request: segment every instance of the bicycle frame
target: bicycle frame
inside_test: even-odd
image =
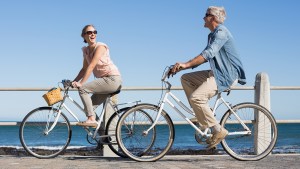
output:
[[[162,82],[167,86],[166,89],[167,90],[164,95],[163,99],[160,104],[158,113],[155,119],[153,124],[151,125],[149,129],[144,132],[145,134],[149,132],[157,123],[161,115],[162,110],[164,109],[165,103],[167,103],[171,107],[185,120],[202,136],[207,137],[211,137],[211,134],[208,133],[209,129],[210,128],[207,128],[203,131],[194,124],[190,119],[186,117],[184,113],[177,108],[169,99],[169,95],[176,103],[178,105],[187,113],[191,114],[191,115],[195,116],[195,113],[182,102],[171,92],[171,86],[172,86],[169,82],[165,80],[168,74],[169,73],[165,73],[164,77],[162,78]],[[244,130],[245,131],[237,132],[232,132],[227,135],[242,135],[251,134],[251,131],[245,124],[238,116],[236,112],[233,111],[231,107],[224,99],[221,95],[221,93],[218,93],[217,96],[213,109],[213,113],[215,116],[216,109],[217,109],[219,105],[224,104],[231,112],[237,119],[239,123],[243,126]]]
[[[48,129],[49,123],[50,122],[47,122],[45,134],[47,134],[53,130],[53,129],[56,125],[59,118],[61,114],[63,109],[67,110],[74,119],[78,122],[80,122],[80,120],[78,118],[72,111],[65,103],[66,98],[67,99],[77,107],[84,113],[85,113],[85,110],[73,99],[72,99],[66,92],[62,102],[61,103],[58,107],[59,107],[56,117],[50,129]],[[91,137],[92,135],[92,138],[95,138],[102,122],[103,120],[104,114],[108,105],[109,105],[113,108],[114,112],[118,111],[117,105],[114,105],[111,100],[110,97],[107,97],[104,103],[103,108],[99,117],[99,119],[97,122],[98,124],[95,130],[94,134],[92,134],[85,126],[84,128]],[[105,137],[104,135],[101,137]]]

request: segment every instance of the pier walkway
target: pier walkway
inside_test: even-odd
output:
[[[238,161],[234,159],[227,155],[184,155],[164,156],[161,160],[154,162],[137,162],[127,159],[116,157],[83,156],[60,156],[56,158],[50,159],[38,159],[34,157],[20,157],[16,156],[4,155],[0,156],[0,169],[49,169],[94,169],[156,169],[203,169],[208,168],[212,169],[217,168],[219,169],[224,168],[238,168],[249,169],[258,168],[260,169],[265,168],[269,169],[274,168],[278,169],[279,168],[298,169],[300,165],[300,154],[274,154],[269,156],[259,161]]]

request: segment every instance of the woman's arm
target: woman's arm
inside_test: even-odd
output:
[[[106,50],[107,50],[105,46],[101,46],[97,47],[95,52],[94,55],[94,56],[90,64],[86,66],[86,71],[84,71],[82,78],[80,82],[77,82],[76,87],[80,87],[88,80],[94,69],[96,65],[100,59],[106,52]]]

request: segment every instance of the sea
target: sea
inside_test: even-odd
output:
[[[278,139],[274,149],[272,153],[280,154],[291,153],[300,153],[300,123],[277,123],[278,131]],[[197,150],[201,149],[205,149],[205,145],[198,144],[194,136],[195,131],[190,125],[184,124],[176,124],[175,127],[175,140],[172,149],[181,150],[186,150],[193,149]],[[5,147],[15,148],[18,149],[22,148],[19,138],[19,126],[0,126],[0,148]],[[94,146],[89,143],[86,139],[86,132],[80,127],[76,126],[72,126],[72,138],[69,147],[72,148],[80,148]]]

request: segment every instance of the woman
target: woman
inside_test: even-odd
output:
[[[83,65],[77,76],[72,83],[73,87],[77,87],[86,112],[87,120],[84,122],[77,123],[77,125],[86,126],[97,127],[96,116],[94,111],[99,105],[103,103],[110,93],[120,90],[122,81],[120,73],[118,69],[114,64],[110,58],[109,49],[107,45],[101,42],[96,42],[97,35],[97,31],[93,25],[86,25],[82,30],[81,36],[88,45],[82,48],[83,54]],[[93,72],[95,78],[92,82],[87,82],[87,81]],[[90,93],[94,94],[90,97]]]

